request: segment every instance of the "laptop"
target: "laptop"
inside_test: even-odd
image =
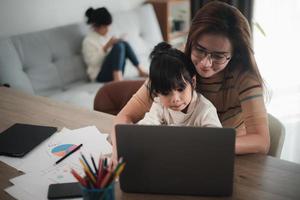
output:
[[[123,192],[185,195],[222,196],[228,196],[232,194],[235,151],[235,130],[230,128],[211,128],[180,126],[148,125],[120,124],[116,126],[116,139],[118,152],[118,156],[123,158],[126,163],[125,168],[120,177],[120,186]]]

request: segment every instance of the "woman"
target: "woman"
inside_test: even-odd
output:
[[[142,69],[136,56],[133,50],[129,44],[121,38],[117,38],[113,36],[109,35],[109,29],[112,22],[112,17],[108,10],[104,7],[102,7],[97,9],[89,8],[85,14],[87,18],[87,24],[91,25],[92,30],[84,39],[82,45],[82,51],[84,59],[88,67],[87,72],[91,81],[105,82],[112,81],[118,81],[123,79],[123,75],[125,68],[126,59],[128,58],[138,70],[140,76],[147,76],[147,73]]]
[[[197,72],[197,83],[196,90],[202,94],[213,103],[217,109],[219,118],[224,127],[236,128],[236,143],[235,148],[236,154],[259,153],[265,154],[269,151],[270,139],[268,127],[267,114],[264,102],[264,84],[256,64],[251,46],[251,34],[248,22],[242,14],[235,8],[225,3],[215,1],[207,4],[198,11],[192,22],[189,33],[185,49],[185,54],[192,60]],[[145,84],[144,84],[117,116],[115,120],[115,124],[122,123],[134,123],[141,119],[149,109],[152,103],[148,90]],[[115,141],[115,135],[113,134],[113,144]]]

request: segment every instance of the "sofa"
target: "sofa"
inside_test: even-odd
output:
[[[92,110],[95,95],[103,83],[90,82],[86,73],[86,67],[81,54],[81,45],[83,38],[89,30],[89,27],[83,23],[77,23],[35,32],[5,37],[0,39],[0,85],[6,84],[13,88],[30,94],[48,97],[57,100],[87,108]],[[113,17],[113,24],[110,30],[116,35],[127,34],[127,40],[132,46],[141,62],[142,66],[147,70],[149,66],[149,61],[148,57],[150,52],[157,43],[163,40],[153,6],[149,4],[145,4],[131,10],[112,13]],[[137,79],[137,72],[128,60],[124,77],[127,79]]]

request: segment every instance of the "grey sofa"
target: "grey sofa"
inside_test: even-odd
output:
[[[88,27],[84,24],[73,24],[41,31],[2,38],[0,40],[0,84],[9,84],[11,87],[31,94],[44,96],[92,109],[94,96],[102,84],[89,82],[86,72],[86,67],[81,54],[81,45],[83,37],[88,32]],[[153,7],[149,3],[132,10],[113,13],[113,23],[112,30],[116,35],[124,33],[128,35],[128,41],[133,47],[142,63],[145,68],[149,66],[148,56],[151,50],[158,42],[162,41],[162,37]],[[137,71],[132,67],[129,61],[125,73],[125,78],[129,79],[137,77]]]

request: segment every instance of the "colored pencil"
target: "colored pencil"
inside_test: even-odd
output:
[[[81,183],[82,186],[87,187],[87,185],[86,180],[79,175],[74,169],[71,169],[71,172],[73,176],[77,179],[79,183]]]
[[[97,184],[96,183],[96,181],[94,175],[92,173],[85,164],[82,159],[79,158],[80,162],[82,165],[86,174],[91,181],[92,181],[93,185]]]
[[[84,162],[88,168],[90,172],[94,175],[95,175],[92,169],[88,163],[84,155],[81,153],[81,156]]]
[[[90,155],[91,157],[91,162],[92,162],[95,173],[94,173],[92,169],[89,165],[83,154],[81,153],[82,158],[78,158],[83,168],[84,172],[86,175],[85,177],[81,177],[74,169],[71,169],[71,171],[72,175],[76,178],[81,185],[87,188],[105,188],[110,185],[117,179],[124,169],[125,165],[122,158],[119,159],[118,162],[117,166],[114,166],[112,161],[111,159],[108,165],[108,162],[107,157],[103,158],[101,154],[98,163],[98,168],[97,166],[94,159],[92,155]]]
[[[90,155],[93,166],[94,167],[96,176],[97,176],[97,172],[98,172],[94,159],[92,155]]]
[[[111,178],[112,174],[112,171],[108,171],[104,177],[100,184],[100,188],[104,188],[107,184]]]

